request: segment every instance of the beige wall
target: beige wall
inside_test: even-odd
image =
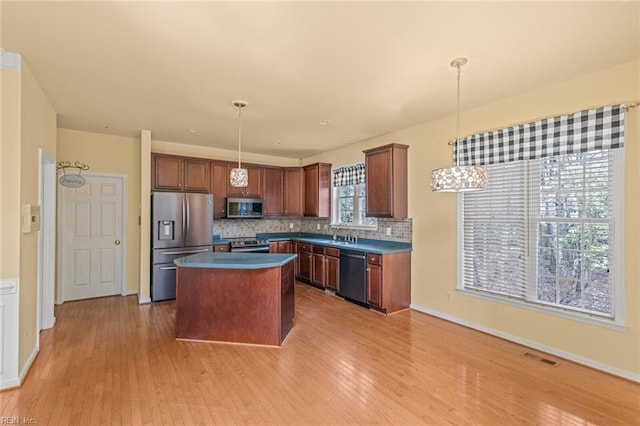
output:
[[[640,377],[640,270],[640,238],[638,188],[640,180],[640,107],[628,112],[626,148],[626,178],[625,279],[627,328],[622,332],[470,297],[456,292],[456,196],[452,194],[434,194],[429,189],[430,170],[451,165],[451,152],[447,142],[455,137],[455,115],[396,132],[303,160],[304,162],[325,161],[338,165],[363,160],[362,150],[369,147],[395,142],[409,145],[409,214],[413,221],[412,303],[442,315],[555,350],[623,374]],[[461,117],[461,136],[545,117],[609,104],[640,100],[640,63],[636,61],[472,109],[463,111]],[[445,295],[453,291],[453,301],[447,302]]]
[[[106,173],[121,174],[126,176],[127,210],[126,214],[127,234],[126,248],[127,252],[126,277],[127,291],[132,293],[138,291],[139,284],[140,264],[139,254],[140,250],[140,227],[139,223],[140,207],[140,142],[138,138],[115,136],[59,128],[58,133],[58,149],[57,153],[58,161],[80,161],[90,166],[88,173]]]
[[[20,243],[20,187],[17,183],[20,173],[20,105],[21,77],[20,72],[0,68],[0,87],[1,101],[0,132],[2,139],[0,151],[0,278],[18,278],[20,265],[18,248]]]

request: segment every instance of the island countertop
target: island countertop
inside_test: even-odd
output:
[[[280,267],[294,260],[298,256],[294,254],[249,253],[248,253],[216,252],[207,252],[179,258],[173,261],[178,267],[189,268],[233,269],[258,269]]]

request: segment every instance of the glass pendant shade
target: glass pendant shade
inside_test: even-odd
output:
[[[452,167],[432,170],[431,185],[432,192],[464,192],[482,190],[485,186],[487,182],[487,174],[484,167],[476,166],[465,166],[463,167],[456,166]]]
[[[233,168],[230,173],[230,180],[231,186],[236,187],[248,187],[248,170],[244,168]]]

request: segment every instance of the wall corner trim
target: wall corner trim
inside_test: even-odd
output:
[[[624,370],[596,361],[567,352],[532,341],[525,339],[468,321],[414,304],[410,304],[410,309],[464,326],[476,330],[519,344],[551,354],[579,364],[635,382],[640,384],[640,375],[629,371]]]
[[[11,71],[20,72],[21,68],[21,55],[17,53],[7,51],[6,49],[0,48],[0,69],[6,69]]]
[[[139,304],[146,304],[151,303],[151,299],[148,297],[146,298],[139,298]]]

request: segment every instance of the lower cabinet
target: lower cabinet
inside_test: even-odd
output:
[[[325,287],[332,290],[339,292],[340,263],[340,250],[336,248],[325,247]]]
[[[298,243],[298,279],[307,283],[311,283],[312,273],[312,245],[303,243]]]
[[[325,288],[325,271],[326,267],[324,250],[324,246],[313,246],[312,251],[312,272],[311,283],[316,286],[320,288]]]
[[[229,252],[230,250],[229,244],[227,243],[223,244],[218,244],[214,245],[213,250],[215,252]]]
[[[382,312],[386,314],[409,308],[411,301],[411,252],[403,252],[382,255],[369,253],[367,255],[367,287],[368,293],[367,298],[371,308]]]

